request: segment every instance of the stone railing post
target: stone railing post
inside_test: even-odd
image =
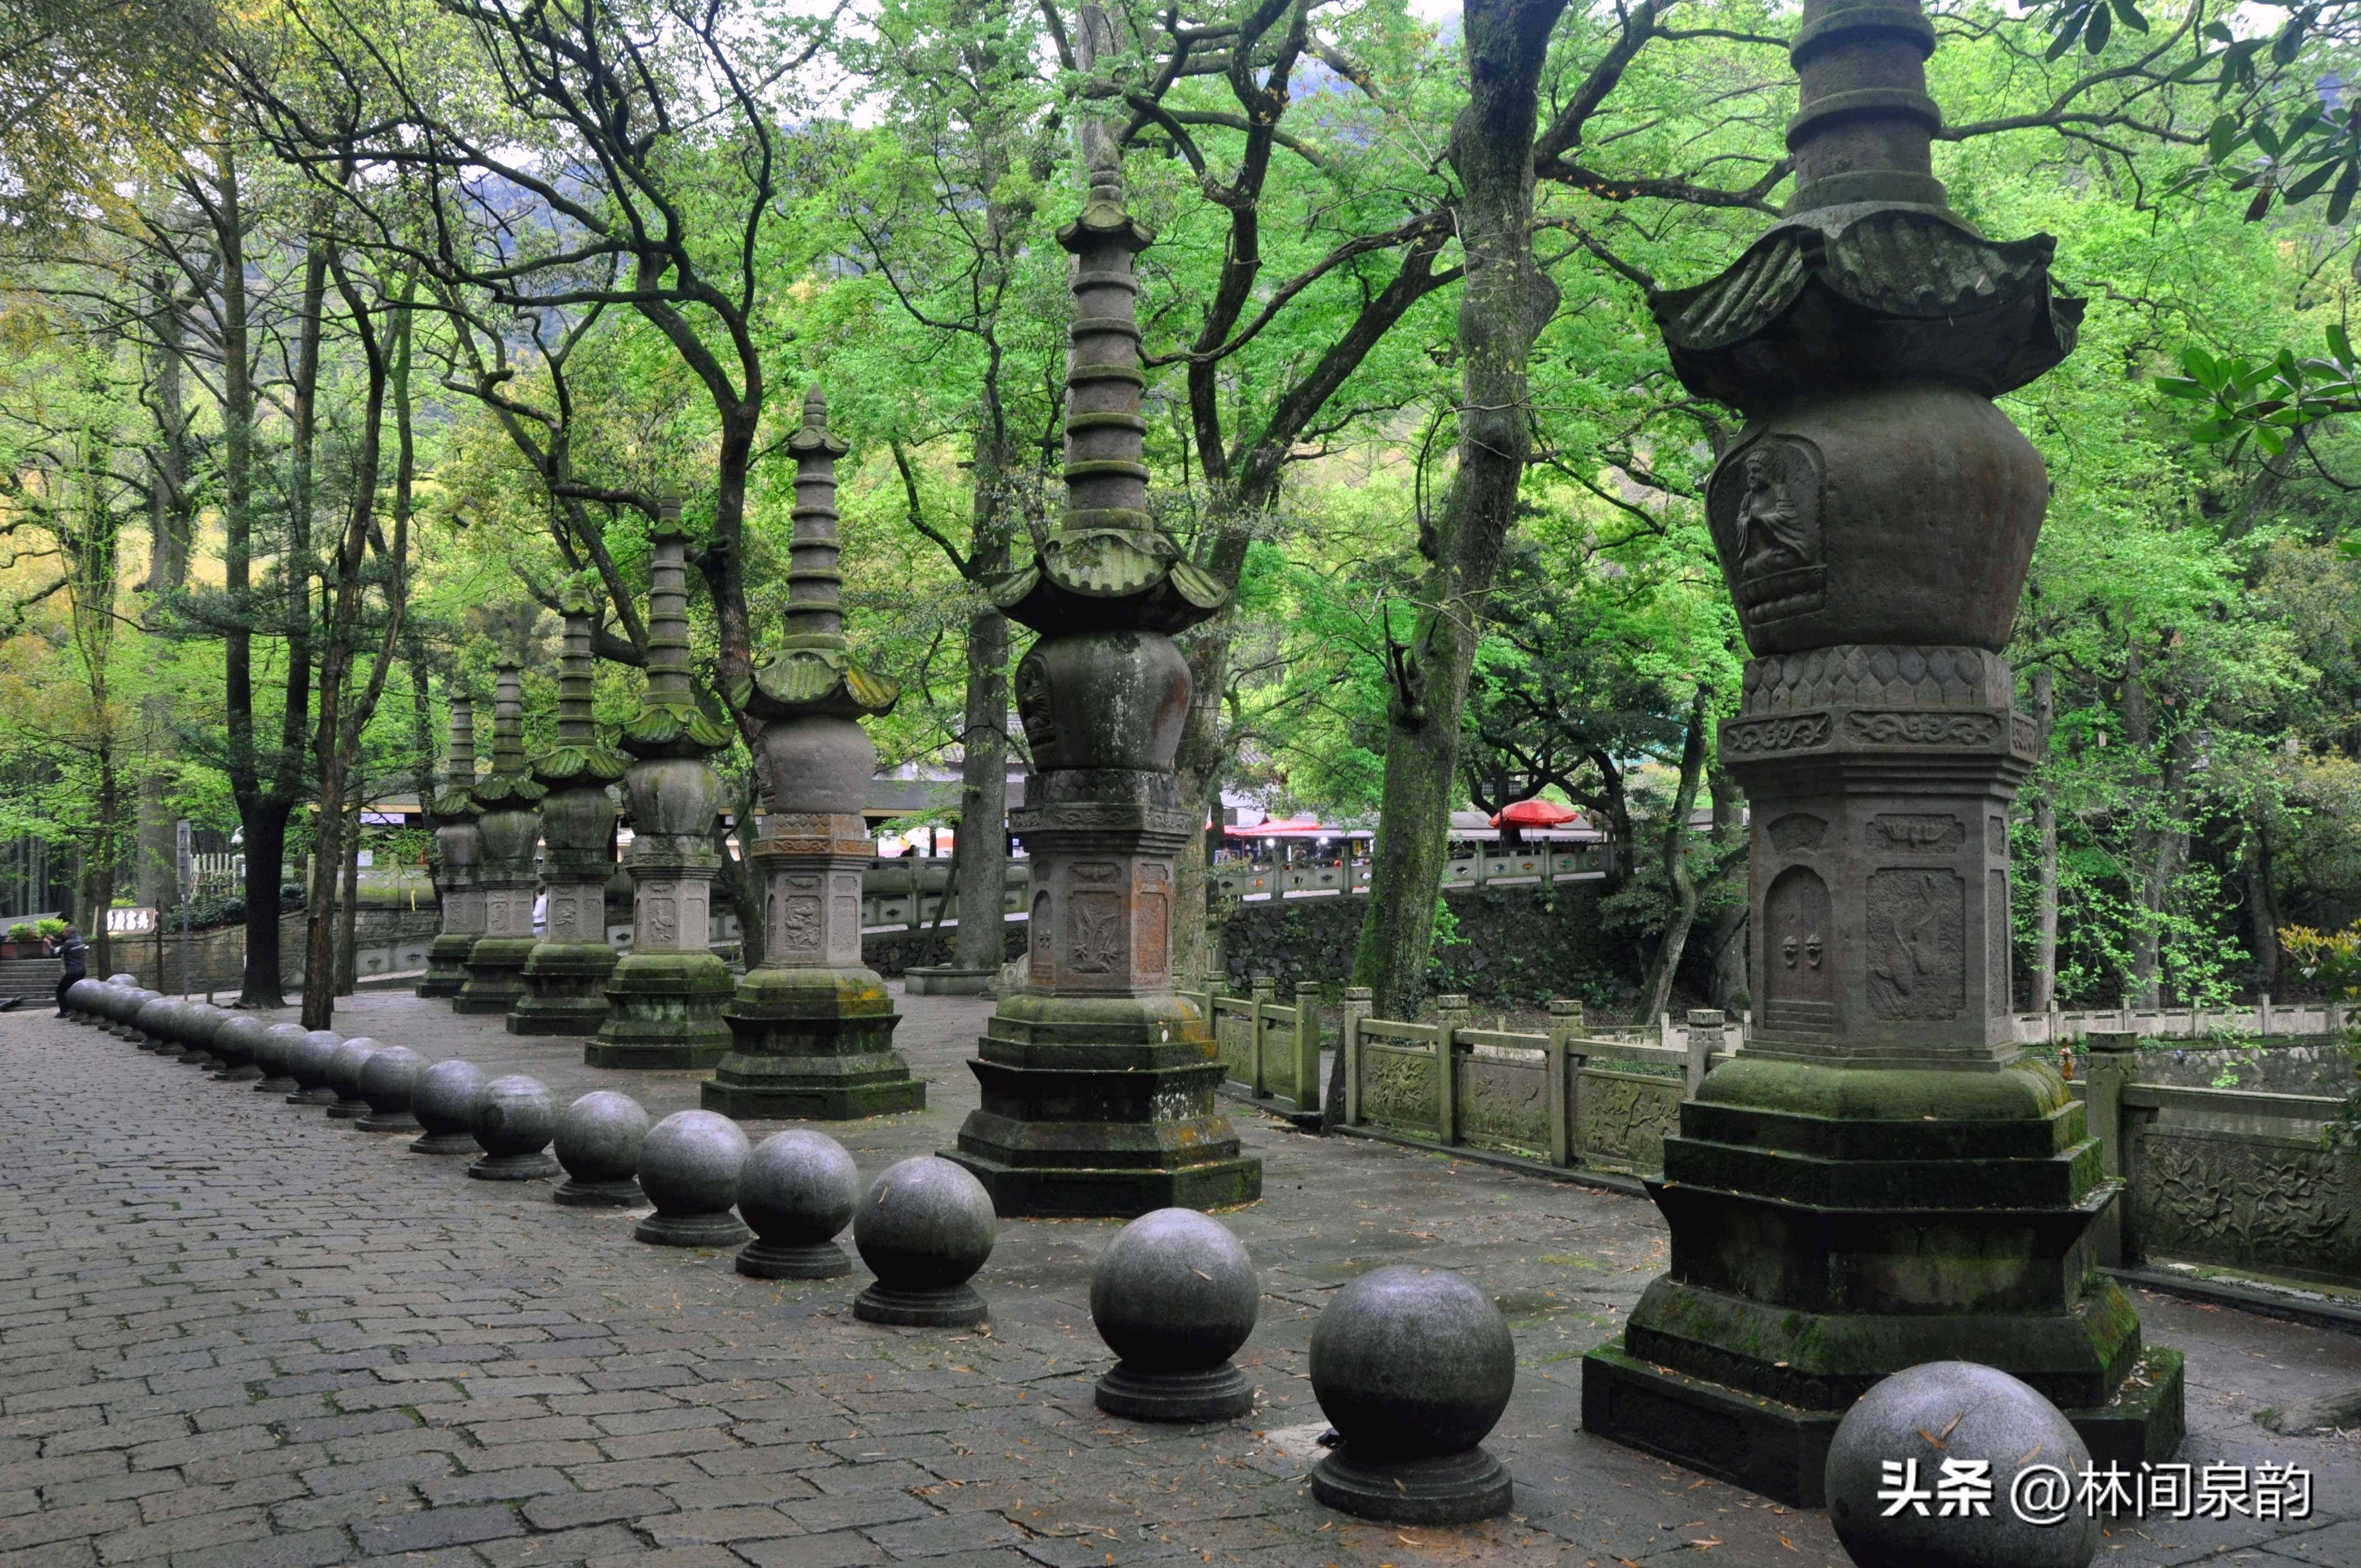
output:
[[[1295,986],[1296,1033],[1292,1053],[1296,1110],[1301,1115],[1319,1112],[1323,1090],[1320,1072],[1321,1038],[1319,983],[1300,980]]]
[[[1371,1015],[1373,992],[1369,987],[1349,986],[1344,992],[1339,1018],[1339,1048],[1343,1064],[1344,1090],[1343,1125],[1359,1125],[1361,1088],[1360,1025]]]
[[[1724,1013],[1717,1009],[1694,1009],[1687,1012],[1686,1080],[1687,1094],[1694,1096],[1711,1068],[1713,1054],[1722,1048],[1726,1021]]]
[[[1251,1010],[1249,1014],[1249,1087],[1254,1097],[1260,1100],[1268,1094],[1265,1039],[1269,1025],[1268,1010],[1275,1005],[1275,980],[1269,975],[1258,975],[1253,978]]]
[[[1456,1032],[1468,1025],[1471,1003],[1467,995],[1447,994],[1438,997],[1436,1022],[1436,1142],[1447,1146],[1458,1143],[1458,1114],[1455,1066]]]
[[[2120,1266],[2131,1254],[2133,1226],[2129,1223],[2131,1173],[2122,1091],[2131,1080],[2137,1047],[2137,1036],[2125,1033],[2093,1033],[2087,1037],[2089,1055],[2084,1097],[2088,1132],[2099,1140],[2103,1176],[2124,1184],[2099,1227],[2096,1238],[2101,1264]]]
[[[2274,1009],[2270,992],[2266,992],[2259,993],[2257,1008],[2258,1036],[2267,1037],[2272,1033],[2274,1019]]]
[[[1575,1153],[1575,1123],[1577,1106],[1575,1075],[1587,1053],[1576,1053],[1570,1047],[1584,1036],[1585,1023],[1584,1004],[1578,998],[1553,997],[1548,1003],[1550,1021],[1546,1051],[1546,1099],[1553,1165],[1564,1168],[1573,1165]]]

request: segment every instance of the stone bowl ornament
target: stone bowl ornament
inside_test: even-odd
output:
[[[1119,1361],[1094,1387],[1097,1408],[1113,1415],[1152,1421],[1204,1422],[1231,1420],[1248,1415],[1253,1406],[1253,1385],[1229,1360],[1246,1342],[1257,1319],[1259,1282],[1245,1246],[1220,1222],[1194,1210],[1170,1207],[1143,1216],[1126,1226],[1102,1254],[1093,1273],[1090,1301],[1094,1327]]]
[[[181,1004],[175,1000],[148,991],[131,1018],[132,1026],[139,1036],[140,1049],[168,1058],[180,1057],[183,1048],[178,1036],[178,1014]]]
[[[213,1051],[225,1066],[214,1075],[217,1081],[247,1082],[262,1077],[262,1069],[257,1060],[256,1051],[269,1028],[260,1020],[245,1014],[225,1012],[214,1031]]]
[[[482,1153],[466,1168],[468,1177],[489,1180],[520,1180],[555,1176],[560,1168],[546,1150],[555,1131],[556,1112],[548,1088],[527,1075],[509,1075],[486,1081],[477,1091],[470,1107],[469,1128]]]
[[[1399,1524],[1441,1525],[1474,1522],[1508,1512],[1513,1486],[1507,1470],[1480,1445],[1505,1410],[1514,1387],[1515,1354],[1510,1326],[1495,1304],[1462,1276],[1446,1270],[1398,1266],[1373,1270],[1338,1290],[1312,1332],[1309,1371],[1316,1399],[1343,1440],[1312,1471],[1314,1498],[1349,1515]]]
[[[717,1113],[688,1109],[663,1118],[647,1134],[638,1157],[638,1182],[656,1212],[638,1223],[633,1232],[636,1240],[653,1245],[693,1247],[736,1246],[752,1234],[732,1208],[737,1200],[740,1174],[750,1152],[750,1141],[733,1119]]]
[[[854,1315],[864,1321],[899,1327],[970,1327],[983,1322],[989,1314],[985,1300],[968,1282],[989,1257],[995,1242],[996,1214],[987,1190],[965,1168],[938,1157],[922,1156],[897,1162],[880,1174],[857,1205],[853,1223],[856,1248],[877,1279],[855,1298]]]
[[[416,1080],[427,1064],[418,1054],[405,1046],[384,1047],[374,1051],[361,1066],[357,1087],[368,1110],[355,1120],[356,1130],[371,1133],[415,1133],[422,1130],[411,1106]]]
[[[419,1073],[412,1092],[412,1111],[423,1128],[423,1135],[409,1146],[411,1152],[437,1155],[476,1154],[480,1151],[471,1131],[473,1104],[487,1080],[482,1069],[465,1060],[455,1058],[435,1063]]]
[[[286,1097],[286,1104],[333,1106],[341,1097],[328,1080],[329,1068],[336,1047],[343,1043],[343,1036],[331,1030],[307,1030],[290,1047],[288,1058],[289,1073],[298,1087]]]
[[[336,1091],[336,1100],[325,1108],[329,1119],[357,1121],[370,1109],[361,1091],[361,1074],[370,1058],[386,1047],[372,1036],[355,1036],[343,1040],[330,1055],[325,1079],[328,1087]]]
[[[291,1022],[267,1025],[262,1038],[257,1042],[255,1059],[264,1077],[254,1087],[254,1092],[285,1096],[296,1091],[299,1086],[292,1073],[292,1057],[295,1047],[302,1042],[307,1033],[300,1024]]]
[[[565,1206],[637,1208],[646,1200],[635,1175],[652,1122],[645,1109],[630,1096],[612,1091],[595,1091],[576,1100],[557,1119],[554,1153],[569,1178],[552,1192],[553,1202]]]
[[[1846,1412],[1832,1439],[1824,1474],[1828,1519],[1842,1546],[1858,1568],[2086,1568],[2099,1549],[2101,1521],[2080,1500],[2080,1480],[2090,1462],[2087,1446],[2065,1417],[2033,1387],[2000,1370],[1966,1361],[1924,1363],[1883,1378]],[[1982,1466],[1974,1483],[1945,1482],[1947,1463],[1955,1474]]]
[[[741,1275],[767,1279],[822,1279],[850,1275],[853,1263],[833,1238],[851,1221],[860,1193],[857,1168],[851,1157],[836,1140],[816,1132],[798,1129],[774,1134],[754,1147],[739,1177],[738,1211],[756,1236],[738,1253],[734,1266]]]

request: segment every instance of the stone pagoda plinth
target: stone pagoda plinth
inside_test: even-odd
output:
[[[690,678],[684,536],[677,502],[666,501],[652,532],[648,688],[640,711],[624,727],[620,746],[634,759],[626,776],[632,841],[625,856],[633,882],[634,946],[616,965],[606,984],[609,1015],[584,1052],[587,1064],[605,1068],[707,1069],[719,1063],[732,1038],[720,1013],[734,991],[727,965],[710,948],[710,885],[718,863],[709,835],[719,812],[722,789],[706,757],[730,745],[732,732],[698,706]]]
[[[477,807],[485,927],[466,959],[467,978],[450,1003],[456,1013],[504,1015],[524,994],[522,970],[535,944],[533,909],[538,884],[535,854],[542,829],[539,804],[545,790],[528,772],[522,743],[521,685],[517,660],[504,656],[497,663],[492,771],[470,791]]]
[[[1751,798],[1751,937],[1758,1029],[1686,1102],[1650,1190],[1671,1227],[1670,1266],[1629,1315],[1624,1333],[1585,1359],[1584,1427],[1794,1505],[1818,1506],[1828,1441],[1844,1411],[1880,1377],[1923,1362],[1962,1358],[2011,1372],[2064,1409],[2100,1465],[2166,1459],[2183,1431],[2180,1356],[2143,1343],[2138,1318],[2095,1254],[2099,1223],[2120,1191],[2058,1072],[2015,1044],[2010,995],[2009,809],[2037,747],[2003,652],[2048,500],[2043,460],[1991,400],[2037,378],[2070,352],[2082,305],[2052,291],[2049,237],[1993,243],[1951,211],[1928,154],[1940,116],[1923,84],[1936,34],[1916,5],[1806,0],[1792,50],[1803,104],[1787,130],[1798,179],[1786,217],[1712,282],[1657,297],[1653,308],[1685,385],[1747,416],[1708,479],[1708,520],[1750,649],[1741,712],[1720,727],[1720,758]]]
[[[1218,611],[1224,590],[1184,559],[1148,512],[1134,258],[1153,237],[1126,213],[1115,154],[1103,137],[1093,148],[1089,202],[1059,240],[1075,257],[1066,442],[1067,510],[1033,561],[994,586],[994,598],[1011,618],[1040,633],[1017,669],[1016,693],[1032,758],[1024,808],[1010,817],[1033,861],[1028,985],[1001,1002],[972,1063],[983,1097],[946,1154],[985,1184],[1000,1215],[1136,1215],[1164,1207],[1213,1208],[1259,1197],[1261,1162],[1240,1155],[1236,1134],[1213,1100],[1224,1072],[1204,1019],[1172,990],[1173,860],[1189,840],[1194,806],[1180,800],[1173,768],[1192,680],[1171,635]]]
[[[606,934],[605,888],[614,871],[610,847],[619,810],[609,788],[625,775],[630,758],[600,742],[593,712],[592,615],[578,591],[565,601],[556,742],[533,761],[533,777],[546,792],[542,800],[544,928],[520,971],[524,992],[508,1014],[506,1030],[516,1035],[588,1035],[596,1032],[609,1015],[604,986],[618,959]]]
[[[859,719],[891,710],[898,687],[850,663],[841,630],[835,466],[847,445],[827,431],[825,405],[816,387],[806,397],[804,424],[787,443],[797,462],[783,650],[732,696],[739,708],[763,721],[755,748],[764,786],[765,811],[750,851],[765,882],[761,963],[745,973],[723,1015],[735,1041],[700,1092],[704,1109],[750,1119],[850,1119],[923,1108],[925,1090],[891,1041],[898,1019],[883,980],[862,962],[861,879],[874,852],[862,813],[877,752]]]
[[[445,784],[433,803],[436,817],[437,883],[442,894],[441,928],[428,948],[426,974],[414,990],[420,997],[449,998],[457,994],[467,978],[466,961],[485,925],[485,895],[479,882],[478,811],[471,793],[476,778],[471,697],[456,694],[450,700],[450,746]]]

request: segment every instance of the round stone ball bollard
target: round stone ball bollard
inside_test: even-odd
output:
[[[384,1047],[372,1053],[360,1068],[357,1088],[368,1109],[355,1120],[356,1130],[370,1133],[415,1133],[423,1130],[411,1106],[416,1080],[427,1064],[417,1053],[403,1046]]]
[[[360,1076],[369,1058],[386,1047],[373,1037],[357,1036],[344,1039],[330,1055],[326,1076],[326,1085],[336,1092],[336,1100],[326,1107],[326,1115],[333,1120],[357,1121],[370,1109],[361,1091]]]
[[[877,1279],[855,1298],[854,1316],[866,1321],[909,1327],[969,1327],[983,1322],[989,1313],[985,1300],[968,1282],[989,1257],[995,1242],[996,1215],[987,1190],[963,1168],[936,1157],[921,1156],[895,1163],[879,1175],[857,1205],[853,1223],[856,1248]]]
[[[304,1032],[289,1048],[289,1073],[298,1087],[286,1096],[286,1104],[333,1106],[341,1097],[327,1079],[332,1060],[344,1037],[331,1030],[313,1030]]]
[[[292,1058],[295,1047],[302,1042],[307,1033],[299,1023],[283,1023],[266,1026],[264,1036],[256,1043],[256,1063],[264,1075],[254,1086],[254,1092],[286,1096],[297,1091],[300,1087],[292,1072]]]
[[[798,1129],[775,1134],[754,1147],[739,1177],[738,1210],[756,1236],[736,1255],[735,1271],[752,1277],[773,1279],[824,1279],[851,1274],[853,1263],[834,1239],[852,1219],[860,1191],[857,1168],[851,1156],[833,1139],[817,1132]]]
[[[455,1058],[433,1064],[419,1074],[412,1092],[412,1111],[423,1128],[423,1134],[409,1146],[411,1152],[434,1155],[473,1155],[480,1152],[471,1129],[474,1101],[488,1080],[481,1069],[470,1062]]]
[[[1104,1250],[1093,1272],[1090,1300],[1094,1326],[1119,1361],[1094,1387],[1097,1408],[1113,1415],[1151,1421],[1209,1422],[1238,1420],[1252,1411],[1253,1385],[1229,1360],[1248,1340],[1257,1317],[1259,1282],[1245,1246],[1221,1223],[1197,1211],[1170,1207],[1136,1219]]]
[[[1507,1470],[1480,1445],[1505,1410],[1514,1387],[1515,1354],[1510,1326],[1494,1303],[1466,1279],[1451,1271],[1395,1265],[1365,1274],[1338,1291],[1315,1323],[1310,1348],[1310,1375],[1317,1402],[1344,1440],[1312,1469],[1313,1497],[1347,1514],[1390,1523],[1428,1526],[1467,1523],[1504,1514],[1512,1504],[1512,1484]]]
[[[527,1075],[508,1075],[486,1081],[475,1095],[470,1110],[469,1128],[482,1153],[466,1168],[468,1177],[489,1180],[522,1180],[558,1175],[559,1168],[547,1150],[557,1121],[554,1100],[547,1087]]]
[[[634,1239],[653,1245],[690,1247],[734,1246],[748,1240],[752,1234],[733,1211],[741,1169],[750,1153],[750,1142],[733,1119],[709,1111],[687,1110],[664,1117],[648,1132],[638,1157],[638,1182],[656,1212],[634,1227]]]
[[[67,989],[61,1010],[66,1021],[87,1026],[95,1017],[97,1003],[104,991],[104,982],[88,978],[74,981]]]
[[[249,1082],[264,1076],[257,1058],[257,1048],[269,1029],[260,1020],[245,1014],[226,1013],[214,1030],[213,1051],[224,1065],[214,1076],[217,1081]]]
[[[137,1022],[137,1015],[148,1003],[159,999],[159,992],[135,986],[127,989],[125,999],[118,1011],[117,1035],[145,1050],[152,1050],[157,1044],[142,1032]]]
[[[2086,1568],[2100,1543],[2100,1520],[2080,1504],[2079,1484],[2090,1458],[2086,1445],[2065,1417],[2035,1389],[2003,1371],[1973,1363],[1949,1361],[1913,1366],[1880,1381],[1845,1414],[1833,1437],[1824,1474],[1828,1519],[1841,1544],[1858,1568]],[[1976,1502],[1945,1504],[1945,1462],[1955,1468],[1985,1465],[1973,1487]],[[2059,1474],[2029,1479],[2019,1496],[2019,1475],[2047,1469]],[[2019,1508],[2026,1499],[2054,1502],[2054,1508]]]
[[[564,1206],[635,1208],[646,1201],[635,1175],[652,1123],[644,1107],[629,1096],[613,1091],[597,1091],[579,1097],[558,1118],[555,1136],[555,1156],[568,1176],[552,1193],[553,1201]]]
[[[150,991],[132,1016],[132,1025],[140,1037],[139,1049],[169,1059],[179,1057],[184,1049],[178,1037],[178,1015],[181,1003]]]
[[[178,1060],[180,1065],[197,1068],[210,1072],[223,1065],[213,1048],[215,1036],[225,1014],[210,1003],[192,999],[181,1003],[174,1016],[184,1049]]]

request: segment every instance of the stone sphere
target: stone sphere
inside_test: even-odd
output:
[[[860,1191],[857,1168],[851,1157],[836,1140],[818,1132],[797,1129],[771,1135],[752,1149],[740,1176],[737,1206],[748,1224],[767,1242],[814,1243],[831,1240],[851,1221]]]
[[[2085,1444],[2066,1418],[2036,1390],[2005,1372],[1976,1364],[1950,1360],[1916,1365],[1881,1380],[1847,1412],[1834,1434],[1824,1474],[1829,1520],[1841,1544],[1859,1568],[2086,1568],[2099,1546],[2100,1519],[2078,1505],[2079,1477],[2091,1460]],[[1988,1512],[1945,1515],[1938,1497],[1887,1514],[1895,1487],[1885,1479],[1887,1464],[1900,1464],[1905,1483],[1915,1460],[1917,1489],[1935,1492],[1945,1461],[1989,1463]],[[2052,1467],[2066,1478],[2056,1523],[2037,1523],[2021,1517],[2013,1500],[2020,1472]],[[2026,1485],[2028,1497],[2050,1478],[2037,1477]]]
[[[1093,1320],[1103,1340],[1126,1366],[1140,1372],[1187,1372],[1221,1365],[1246,1343],[1257,1321],[1260,1293],[1257,1277],[1244,1245],[1217,1220],[1191,1209],[1170,1208],[1148,1213],[1126,1226],[1102,1254],[1093,1273],[1090,1299]]]
[[[137,1008],[131,1020],[134,1026],[150,1041],[178,1045],[180,1041],[180,1015],[182,1004],[177,1000],[151,993],[147,1000]]]
[[[455,1058],[434,1063],[419,1074],[412,1093],[412,1110],[429,1136],[468,1135],[471,1131],[473,1104],[487,1080],[481,1069],[469,1061]]]
[[[129,972],[119,971],[107,978],[107,983],[132,988],[137,988],[137,977]]]
[[[361,1099],[361,1075],[369,1058],[385,1047],[372,1036],[357,1036],[343,1039],[330,1052],[324,1075],[324,1083],[336,1091],[343,1101],[356,1101]]]
[[[527,1075],[508,1075],[487,1081],[475,1092],[467,1124],[479,1146],[490,1156],[530,1156],[546,1147],[555,1131],[556,1114],[553,1097],[545,1086]]]
[[[1466,1278],[1447,1270],[1393,1266],[1364,1274],[1339,1290],[1317,1321],[1311,1339],[1309,1371],[1316,1399],[1356,1462],[1439,1457],[1472,1449],[1488,1435],[1507,1408],[1515,1382],[1515,1351],[1509,1324],[1493,1302]]]
[[[199,1050],[214,1052],[218,1030],[231,1014],[211,1003],[191,999],[182,1004],[181,1025],[185,1041]]]
[[[288,1071],[302,1091],[313,1091],[327,1087],[327,1075],[332,1058],[343,1038],[332,1030],[301,1031],[290,1046],[287,1060]]]
[[[737,1201],[740,1174],[750,1152],[750,1141],[735,1121],[719,1113],[689,1109],[664,1117],[647,1133],[640,1151],[637,1174],[641,1187],[659,1214],[703,1214],[730,1210]]]
[[[86,1016],[95,1011],[96,1003],[101,992],[101,982],[86,978],[74,981],[67,988],[63,1010],[71,1016]]]
[[[213,1051],[228,1066],[234,1069],[259,1064],[258,1050],[269,1029],[261,1021],[247,1014],[231,1013],[225,1015],[215,1028]]]
[[[292,1058],[295,1047],[305,1039],[307,1033],[299,1023],[282,1023],[265,1026],[262,1036],[256,1041],[255,1062],[272,1077],[292,1077]]]
[[[377,1047],[361,1065],[356,1082],[360,1097],[368,1102],[372,1112],[382,1114],[409,1113],[417,1079],[426,1065],[417,1053],[403,1046]]]
[[[555,1135],[555,1154],[572,1179],[594,1185],[631,1181],[639,1170],[642,1146],[649,1135],[651,1120],[645,1109],[633,1098],[613,1091],[597,1091],[579,1097],[558,1117]]]
[[[887,1289],[928,1291],[947,1289],[969,1280],[989,1258],[995,1242],[996,1215],[987,1190],[965,1168],[938,1157],[921,1156],[897,1162],[878,1175],[856,1208],[853,1223],[855,1245],[865,1264]]]

